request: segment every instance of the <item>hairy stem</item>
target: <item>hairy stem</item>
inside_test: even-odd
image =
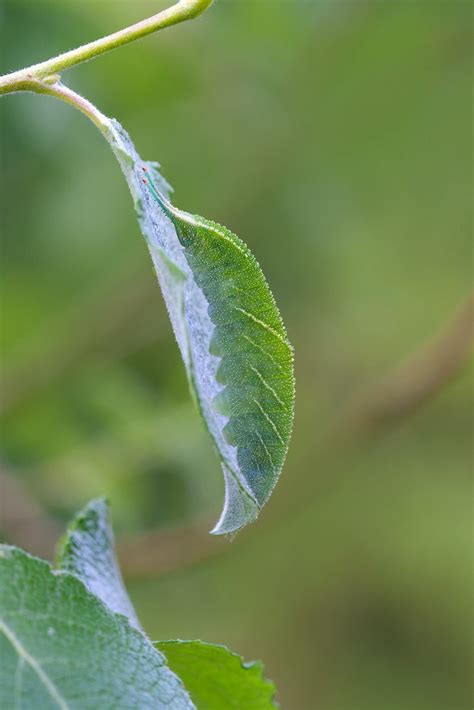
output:
[[[110,119],[103,114],[88,100],[61,83],[58,76],[56,83],[48,83],[32,80],[33,85],[29,90],[34,92],[51,96],[59,99],[65,102],[79,110],[91,120],[108,139],[110,135]]]
[[[213,0],[179,0],[176,4],[146,19],[112,34],[69,51],[48,60],[0,77],[0,95],[18,91],[35,91],[40,94],[49,92],[39,92],[31,85],[32,81],[42,81],[50,76],[89,60],[116,48],[162,29],[198,16],[209,7]]]

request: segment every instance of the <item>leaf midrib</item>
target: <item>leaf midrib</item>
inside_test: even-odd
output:
[[[0,619],[0,630],[11,644],[19,656],[31,667],[45,687],[51,697],[57,704],[61,710],[70,710],[68,705],[54,684],[47,675],[39,663],[31,656],[17,637],[14,632],[5,622]]]

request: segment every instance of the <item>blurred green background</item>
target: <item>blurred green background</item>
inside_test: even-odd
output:
[[[293,442],[282,478],[259,522],[232,542],[222,539],[188,561],[168,560],[171,572],[154,567],[154,546],[147,550],[146,573],[122,558],[130,592],[146,630],[155,638],[196,638],[225,643],[248,658],[262,657],[286,710],[464,710],[471,707],[472,550],[471,405],[468,368],[435,390],[423,406],[354,439],[338,423],[344,410],[448,322],[469,293],[471,277],[472,43],[471,3],[455,1],[221,0],[199,20],[170,29],[68,72],[66,82],[124,124],[144,158],[159,160],[175,191],[175,205],[225,224],[248,242],[264,269],[282,311],[296,355],[297,405]],[[194,545],[193,525],[219,516],[223,487],[219,467],[189,397],[183,369],[151,265],[121,173],[104,140],[82,115],[51,99],[20,94],[1,100],[1,271],[2,477],[0,530],[3,538],[38,550],[41,528],[21,528],[22,502],[7,492],[12,481],[49,515],[51,525],[62,523],[91,497],[106,493],[111,499],[115,529],[120,537],[164,529],[163,546],[185,527],[181,556]],[[158,10],[159,1],[83,0],[0,0],[2,71],[16,69],[120,28]]]

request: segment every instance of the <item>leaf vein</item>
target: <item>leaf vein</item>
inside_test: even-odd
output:
[[[49,678],[39,663],[28,652],[7,624],[0,620],[0,631],[4,634],[20,657],[31,667],[48,691],[51,697],[62,710],[68,710],[69,707],[54,684]]]
[[[283,446],[285,446],[285,443],[282,437],[275,424],[271,418],[260,404],[255,398],[254,400],[253,400],[265,418],[267,420],[277,436],[277,437]]]
[[[272,394],[276,400],[282,407],[285,411],[286,406],[279,396],[275,390],[265,379],[258,369],[251,365],[250,364],[250,369],[256,374],[262,383]]]
[[[277,469],[275,465],[272,457],[261,435],[257,432],[257,437],[261,443],[262,446],[265,451],[270,462],[274,473],[276,473]]]
[[[275,359],[271,353],[270,353],[257,343],[249,336],[245,333],[242,333],[242,336],[249,342],[257,349],[259,350],[271,360],[277,367],[280,371],[284,371],[282,365]]]
[[[234,309],[248,317],[250,320],[259,325],[266,330],[272,334],[277,338],[289,349],[291,349],[291,347],[284,337],[267,323],[261,320],[250,312],[238,306],[232,305]]]

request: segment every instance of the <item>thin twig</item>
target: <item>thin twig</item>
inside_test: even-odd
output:
[[[374,384],[364,396],[357,399],[348,410],[345,420],[346,431],[352,430],[359,438],[364,429],[367,433],[376,429],[385,428],[412,415],[429,399],[442,389],[459,371],[472,353],[474,344],[474,292],[457,310],[453,317],[436,336],[413,353],[378,382]]]
[[[326,461],[337,451],[334,442],[343,439],[346,445],[368,443],[392,428],[401,419],[405,420],[445,387],[462,368],[473,348],[473,328],[474,298],[472,294],[437,337],[417,350],[372,388],[369,396],[357,399],[333,428],[318,456]],[[205,520],[176,529],[152,531],[122,538],[118,542],[118,553],[124,575],[128,578],[158,576],[224,554],[233,548],[224,541],[208,535],[211,521]],[[28,512],[20,516],[20,523],[11,515],[4,517],[0,526],[16,542],[44,556],[50,556],[59,532],[56,523],[47,517],[22,486],[13,486],[4,476],[0,482],[4,510],[12,510],[11,496],[16,510]],[[298,496],[298,502],[289,506],[284,516],[274,516],[265,527],[267,532],[293,517],[312,504],[316,493],[314,489]],[[250,541],[254,535],[250,532],[242,538],[244,542]]]
[[[367,445],[389,430],[400,420],[405,421],[442,390],[462,369],[472,351],[474,342],[473,324],[474,293],[462,305],[436,338],[421,347],[370,389],[369,396],[357,399],[334,425],[316,456],[328,466],[337,458],[341,440],[347,449],[354,445]],[[175,532],[152,531],[144,535],[119,541],[119,555],[124,575],[129,578],[159,575],[186,567],[231,551],[232,547],[207,535],[207,525],[200,523]],[[328,479],[323,477],[317,485],[311,476],[308,490],[300,490],[295,500],[285,507],[285,511],[267,518],[264,528],[267,533],[292,519],[313,504],[323,485],[327,485]],[[240,540],[239,545],[249,543],[253,538],[254,525]]]
[[[218,537],[209,534],[209,530],[215,525],[215,519],[204,519],[176,528],[153,530],[140,534],[123,536],[117,542],[118,556],[123,574],[127,579],[152,577],[176,571],[189,565],[208,559],[225,551],[228,546],[228,542]]]

